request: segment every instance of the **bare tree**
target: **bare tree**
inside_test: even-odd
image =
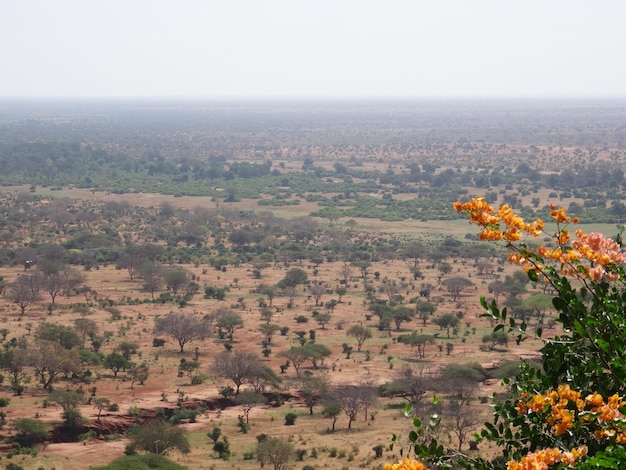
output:
[[[346,264],[344,264],[341,268],[339,273],[342,277],[345,285],[346,283],[347,285],[348,279],[352,274],[352,270],[350,266]]]
[[[441,424],[443,428],[447,429],[456,437],[458,444],[458,451],[460,452],[464,443],[468,440],[476,426],[484,422],[484,418],[478,413],[470,407],[470,403],[475,394],[476,388],[476,383],[472,380],[460,377],[442,381],[442,388],[451,393],[449,400],[445,404]]]
[[[249,423],[249,413],[254,407],[259,405],[265,403],[265,397],[260,393],[258,393],[253,390],[244,390],[236,396],[235,402],[241,406],[246,422]]]
[[[281,470],[286,468],[287,463],[294,453],[293,445],[290,443],[279,438],[271,438],[264,440],[257,445],[257,458],[261,463],[262,467],[266,462],[273,465],[274,470]]]
[[[35,276],[23,274],[17,278],[17,280],[5,290],[5,298],[9,301],[20,307],[21,315],[24,315],[26,308],[35,303],[41,299],[37,282]]]
[[[322,284],[312,284],[309,289],[313,298],[315,301],[315,306],[319,306],[321,298],[326,292],[326,287]]]
[[[351,429],[351,425],[361,411],[366,410],[375,402],[375,394],[374,390],[371,386],[364,384],[356,386],[346,385],[337,387],[334,391],[335,402],[337,403],[348,417],[348,429]]]
[[[160,264],[146,259],[140,266],[140,274],[143,280],[142,289],[147,292],[150,292],[152,298],[154,298],[154,293],[161,285],[163,277],[163,272]]]
[[[194,314],[186,313],[178,313],[170,312],[164,317],[157,320],[154,332],[157,334],[168,334],[178,341],[180,348],[180,353],[183,353],[185,344],[196,339],[203,339],[210,334],[210,325],[206,320]]]
[[[127,269],[131,282],[133,281],[135,276],[139,273],[140,267],[146,258],[145,254],[139,246],[135,245],[128,245],[126,249],[118,261],[117,266],[120,269]]]
[[[228,352],[230,351],[222,351],[215,356],[213,363],[211,367],[211,372],[217,376],[229,379],[233,381],[236,387],[235,394],[238,395],[240,390],[241,385],[252,380],[261,368],[262,364],[260,359],[256,354],[240,351]]]
[[[311,416],[313,413],[313,407],[317,405],[319,401],[328,395],[330,391],[330,387],[328,375],[324,373],[316,376],[310,375],[303,377],[300,387],[300,393],[309,409]]]
[[[167,288],[171,291],[173,295],[177,295],[179,290],[180,290],[189,283],[189,277],[187,271],[183,269],[178,267],[168,268],[163,271],[163,279]]]

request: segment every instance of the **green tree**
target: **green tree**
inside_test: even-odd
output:
[[[32,447],[36,444],[42,443],[48,439],[48,431],[44,423],[40,419],[20,418],[15,418],[11,424],[16,433],[14,439],[17,442],[24,447]]]
[[[132,365],[132,363],[119,353],[113,352],[104,357],[104,366],[109,369],[114,373],[114,377],[117,377],[118,372],[121,370],[125,370],[129,369]]]
[[[335,402],[330,402],[325,405],[322,411],[322,415],[326,418],[332,419],[331,431],[334,432],[337,419],[340,414],[342,410],[340,405]]]
[[[144,454],[142,455],[133,455],[121,457],[114,460],[109,464],[104,466],[90,467],[91,470],[188,470],[188,468],[180,465],[169,460],[165,457],[161,455],[151,454]]]
[[[437,317],[433,319],[433,323],[438,326],[442,330],[446,329],[447,337],[450,338],[450,329],[456,327],[460,323],[460,319],[454,314],[450,313],[446,313]]]
[[[463,277],[457,276],[445,280],[442,283],[446,288],[452,297],[453,301],[456,301],[464,290],[474,285],[472,281]]]
[[[222,337],[227,337],[229,341],[233,341],[234,337],[234,332],[238,329],[243,328],[244,321],[240,314],[232,312],[228,314],[220,317],[219,317],[216,322],[215,326],[217,327],[219,336]]]
[[[303,284],[307,281],[307,272],[299,268],[293,268],[288,271],[283,279],[279,283],[279,287],[289,286],[294,287]]]
[[[156,420],[145,424],[132,426],[127,432],[132,444],[138,448],[154,454],[165,455],[174,450],[178,451],[183,454],[188,454],[190,451],[190,445],[185,430],[162,420]]]
[[[370,328],[359,325],[354,325],[347,330],[347,335],[354,337],[357,341],[357,351],[361,351],[362,346],[366,340],[372,338],[372,333]]]
[[[42,322],[35,332],[35,338],[38,340],[44,340],[58,343],[66,349],[70,349],[78,347],[81,345],[81,339],[75,330],[70,327],[49,322]]]
[[[267,323],[259,325],[259,330],[262,334],[267,344],[271,344],[274,334],[280,330],[280,326],[276,324]]]

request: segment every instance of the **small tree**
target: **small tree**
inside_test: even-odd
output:
[[[104,359],[104,366],[108,369],[110,369],[114,374],[115,379],[119,371],[129,369],[133,364],[125,358],[119,353],[114,352],[107,355]]]
[[[347,335],[354,337],[357,341],[357,351],[361,351],[362,346],[366,340],[372,338],[372,333],[370,328],[359,325],[354,325],[347,331]]]
[[[97,410],[98,412],[97,416],[97,420],[100,421],[101,413],[110,406],[111,403],[109,399],[104,397],[97,397],[93,402],[94,406]]]
[[[211,369],[212,373],[218,376],[232,380],[236,386],[235,395],[239,395],[240,386],[252,380],[261,368],[261,360],[256,354],[240,351],[231,352],[227,351],[223,351],[215,356]]]
[[[450,338],[450,329],[455,327],[459,325],[460,320],[455,314],[449,313],[436,317],[437,318],[433,319],[433,323],[440,327],[441,331],[442,330],[446,329],[447,337]]]
[[[264,339],[268,345],[271,344],[274,334],[280,330],[280,326],[275,324],[267,323],[260,325],[258,329],[264,337]]]
[[[237,396],[235,402],[241,406],[245,419],[246,424],[250,423],[249,422],[249,414],[252,409],[256,406],[265,402],[265,399],[263,395],[252,390],[244,390]]]
[[[162,420],[157,420],[146,424],[133,426],[129,429],[128,434],[132,444],[138,448],[152,453],[164,455],[173,450],[186,454],[190,452],[190,445],[185,431],[181,428]]]
[[[178,341],[180,348],[180,353],[184,353],[184,346],[195,339],[203,339],[210,334],[210,326],[208,322],[202,318],[196,315],[188,313],[178,313],[170,312],[164,317],[157,320],[154,332],[157,334],[168,334]]]
[[[263,466],[266,463],[273,465],[274,470],[281,470],[285,468],[289,460],[295,452],[292,444],[279,438],[270,438],[258,443],[257,448],[257,458]]]
[[[458,276],[447,279],[442,283],[446,288],[451,295],[453,301],[456,301],[460,296],[463,290],[464,290],[471,286],[474,286],[473,282],[463,277]]]
[[[336,402],[333,402],[326,404],[322,411],[323,416],[332,420],[332,425],[331,429],[334,433],[336,422],[338,417],[341,413],[342,409],[340,405]]]
[[[20,418],[17,418],[12,422],[12,426],[16,433],[14,440],[24,447],[31,447],[36,444],[45,442],[49,434],[44,424],[40,419]]]
[[[34,275],[28,275],[24,274],[17,278],[17,280],[6,289],[4,293],[6,299],[19,307],[21,315],[23,316],[27,307],[40,300],[41,298],[36,278]]]
[[[234,313],[230,313],[230,314],[222,316],[217,320],[216,325],[220,337],[227,337],[229,341],[233,341],[234,336],[234,332],[238,329],[243,328],[243,319],[240,314]]]

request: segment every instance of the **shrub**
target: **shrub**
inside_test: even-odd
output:
[[[107,411],[111,412],[115,412],[119,411],[119,405],[115,403],[111,403],[111,404],[107,406]]]
[[[297,414],[293,412],[290,412],[285,415],[285,425],[295,425],[295,422],[298,416]]]
[[[47,439],[48,433],[44,423],[38,419],[22,418],[18,418],[13,421],[12,425],[16,432],[15,441],[24,447],[31,447],[36,444],[44,442]]]

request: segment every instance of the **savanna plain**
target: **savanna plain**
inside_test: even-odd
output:
[[[497,330],[478,300],[481,296],[507,307],[515,317],[548,336],[559,333],[549,290],[507,263],[507,247],[478,240],[478,230],[453,210],[453,202],[479,196],[494,204],[508,204],[525,217],[549,219],[549,204],[567,208],[585,230],[617,235],[624,219],[625,101],[466,102],[261,102],[37,102],[7,101],[0,108],[0,289],[0,371],[0,463],[9,469],[71,469],[106,468],[113,459],[151,451],[189,469],[270,468],[314,469],[383,468],[384,462],[398,460],[415,415],[427,421],[435,413],[442,421],[433,434],[459,452],[496,458],[490,443],[476,441],[474,435],[491,416],[492,404],[509,393],[501,381],[516,374],[522,361],[541,362],[542,339],[532,337],[518,345],[513,334]],[[400,435],[400,444],[389,450],[392,434]]]

